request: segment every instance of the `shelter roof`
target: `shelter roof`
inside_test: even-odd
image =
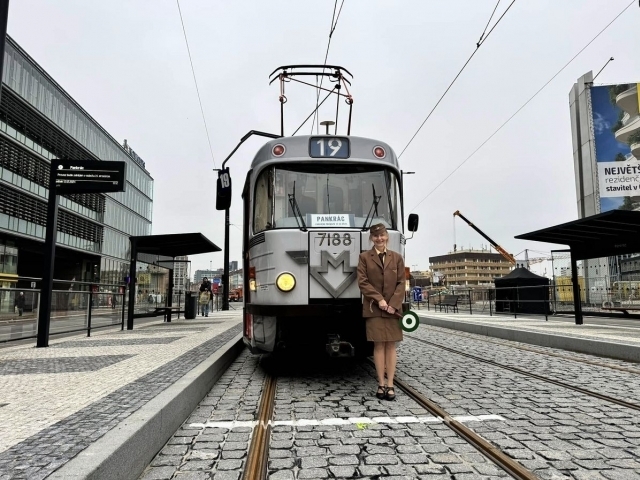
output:
[[[628,253],[640,252],[640,212],[632,211],[614,210],[608,212],[557,225],[540,230],[516,236],[515,239],[531,240],[550,243],[569,245],[575,258],[580,259],[594,258],[618,255]]]
[[[137,252],[160,256],[173,257],[221,251],[221,249],[200,233],[183,233],[181,234],[171,234],[140,236],[134,236],[130,237],[131,241],[135,243]]]

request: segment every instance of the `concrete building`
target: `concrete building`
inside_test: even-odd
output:
[[[0,109],[0,259],[0,287],[14,287],[18,275],[38,278],[42,276],[43,259],[42,248],[44,242],[50,166],[51,160],[57,158],[124,161],[126,165],[126,183],[124,192],[99,194],[67,195],[60,197],[54,278],[59,279],[122,284],[129,268],[129,235],[151,235],[153,199],[153,180],[139,156],[128,146],[121,145],[93,118],[33,59],[13,40],[7,35],[4,63]]]
[[[173,274],[174,274],[174,292],[184,292],[189,290],[190,277],[189,272],[189,268],[190,264],[187,256],[179,256],[175,258]]]
[[[461,250],[444,255],[429,257],[430,266],[430,270],[440,277],[444,276],[443,283],[448,286],[457,285],[484,285],[488,286],[493,284],[493,279],[507,275],[511,270],[511,263],[506,260],[502,255],[484,250]]]
[[[206,269],[208,270],[196,270],[194,274],[194,283],[199,284],[201,283],[204,277],[207,277],[210,281],[217,277],[219,278],[223,275],[224,271],[222,268],[215,270]]]

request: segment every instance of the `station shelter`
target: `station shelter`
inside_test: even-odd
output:
[[[580,285],[578,275],[577,261],[597,258],[608,257],[640,252],[640,211],[613,210],[608,212],[595,215],[524,234],[514,237],[517,239],[530,240],[548,243],[565,245],[569,246],[571,265],[571,280],[573,292],[574,311],[576,324],[583,324],[583,318]]]
[[[174,283],[173,268],[177,257],[221,251],[221,249],[200,233],[184,233],[180,234],[171,234],[140,236],[130,236],[131,252],[131,261],[128,279],[129,289],[127,323],[127,330],[133,329],[134,318],[144,317],[163,314],[171,322],[171,314],[178,310],[174,305]]]

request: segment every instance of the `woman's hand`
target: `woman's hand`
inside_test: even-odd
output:
[[[396,311],[393,306],[388,305],[387,310],[386,309],[387,313],[388,313],[393,315]]]
[[[384,300],[379,301],[378,305],[381,311],[387,311],[388,306],[387,302],[383,299]]]

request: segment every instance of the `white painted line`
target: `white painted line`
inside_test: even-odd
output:
[[[399,424],[422,423],[437,423],[442,422],[442,418],[431,416],[421,416],[419,417],[407,416],[401,417],[375,417],[371,418],[367,417],[337,418],[331,418],[319,420],[315,419],[279,420],[268,422],[272,426],[310,426],[333,425],[372,424]],[[219,428],[232,429],[238,427],[254,427],[259,423],[256,421],[222,421],[218,422],[194,423],[188,425],[193,428]],[[499,415],[478,415],[476,416],[454,416],[453,419],[460,422],[477,422],[494,420],[503,421],[507,420]]]

